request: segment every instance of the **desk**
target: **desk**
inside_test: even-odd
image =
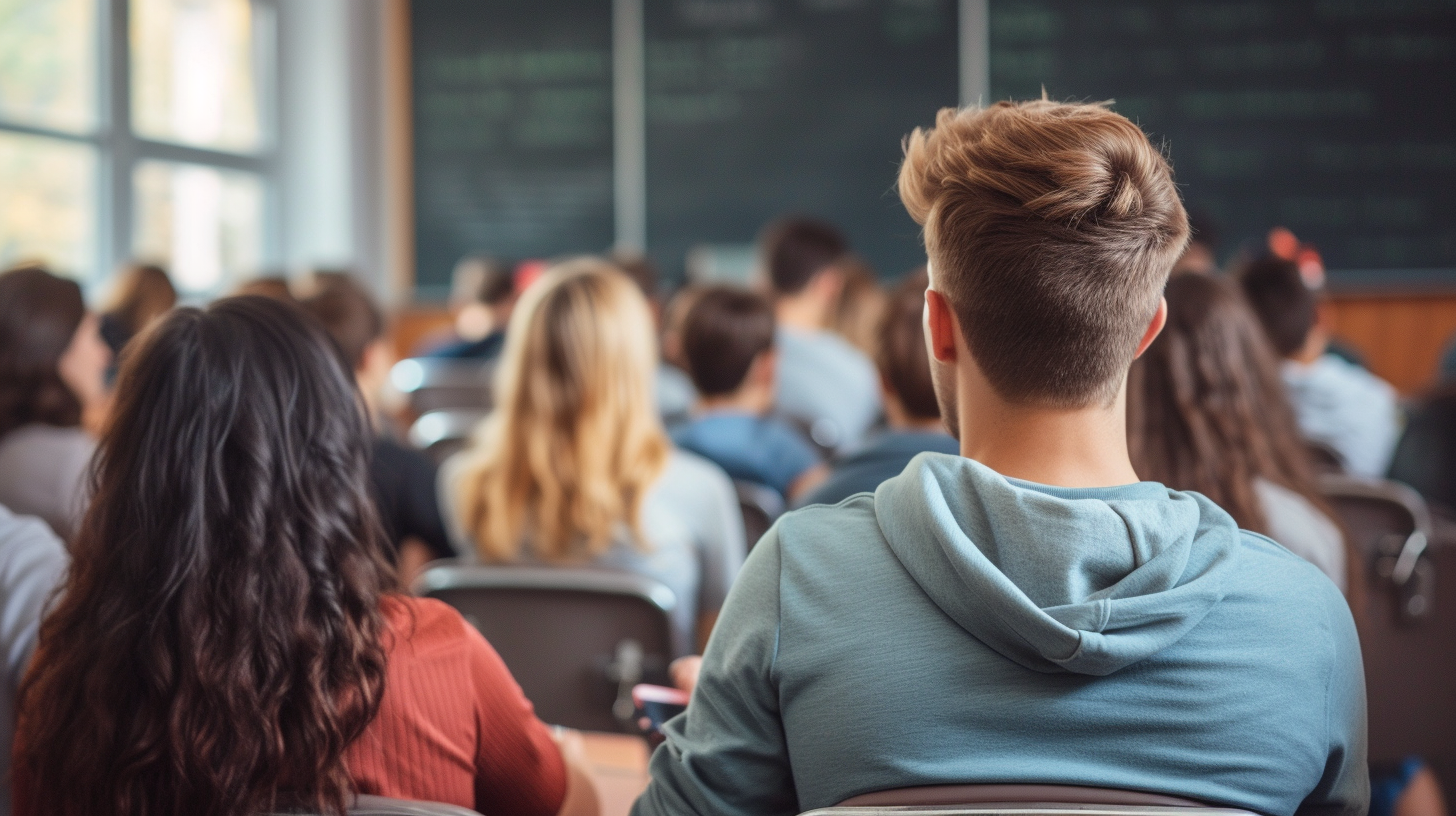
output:
[[[626,816],[632,804],[647,786],[648,779],[647,764],[649,754],[645,743],[641,738],[628,735],[603,733],[582,732],[582,744],[587,762],[587,771],[595,786],[601,805],[601,816]]]

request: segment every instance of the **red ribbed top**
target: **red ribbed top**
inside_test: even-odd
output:
[[[449,605],[430,599],[392,598],[383,605],[393,635],[385,690],[378,717],[346,753],[344,759],[360,793],[457,804],[496,816],[552,816],[559,810],[566,792],[566,770],[560,751],[495,650]]]

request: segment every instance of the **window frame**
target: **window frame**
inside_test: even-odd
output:
[[[117,266],[133,257],[135,210],[134,172],[141,162],[154,161],[190,164],[256,175],[263,189],[262,238],[260,253],[264,265],[276,265],[281,255],[281,210],[279,194],[283,164],[279,148],[281,95],[279,0],[249,0],[254,10],[255,26],[267,27],[264,36],[254,38],[254,57],[258,69],[260,145],[256,153],[237,153],[138,137],[132,125],[131,84],[131,0],[91,0],[96,10],[95,126],[90,133],[65,131],[16,121],[0,116],[0,131],[91,146],[95,152],[97,177],[94,181],[94,254],[91,270],[64,270],[76,274],[89,289],[107,281]],[[225,289],[238,281],[226,280],[219,285]]]

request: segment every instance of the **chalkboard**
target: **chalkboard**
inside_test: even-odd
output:
[[[611,4],[603,0],[415,0],[411,3],[416,233],[416,286],[425,292],[439,292],[448,284],[453,265],[466,254],[483,253],[508,260],[601,251],[613,241]]]
[[[895,275],[924,262],[917,231],[893,191],[903,137],[916,126],[932,124],[936,110],[958,102],[958,50],[956,4],[950,0],[645,0],[646,129],[648,245],[669,275],[682,269],[686,253],[696,244],[743,244],[753,241],[764,222],[789,212],[815,215],[836,223],[881,274]]]
[[[1038,97],[1043,90],[1053,99],[1107,100],[1165,145],[1190,209],[1208,213],[1220,229],[1224,254],[1282,224],[1319,248],[1336,282],[1372,284],[1440,280],[1456,284],[1456,3],[1451,0],[1272,0],[1231,2],[1130,0],[1091,3],[1080,0],[991,0],[989,31],[992,99]]]

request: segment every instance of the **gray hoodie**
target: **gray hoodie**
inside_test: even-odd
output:
[[[705,655],[701,678],[688,712],[666,725],[667,741],[652,757],[652,783],[634,814],[789,814],[830,805],[864,792],[931,784],[1010,782],[1084,785],[1167,793],[1271,814],[1364,812],[1368,800],[1363,673],[1354,625],[1340,591],[1318,570],[1265,537],[1238,530],[1231,517],[1204,497],[1149,483],[1094,489],[1054,488],[1008,479],[972,461],[944,454],[922,454],[875,492],[786,515],[755,548],[732,591]]]

